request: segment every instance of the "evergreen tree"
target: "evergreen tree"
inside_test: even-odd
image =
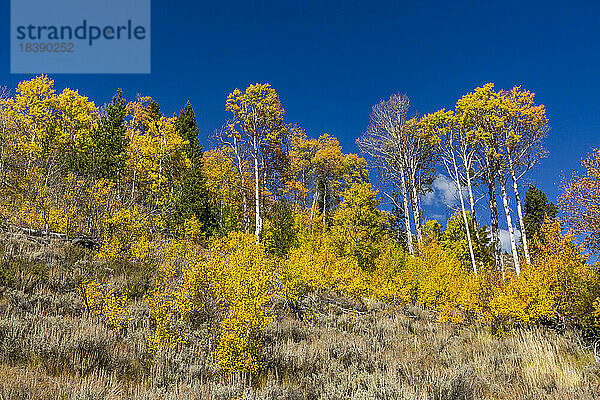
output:
[[[298,236],[294,226],[294,217],[291,205],[285,200],[281,200],[276,203],[271,218],[267,220],[265,228],[265,244],[267,249],[274,254],[281,257],[285,256],[290,250],[298,245]]]
[[[152,100],[150,106],[150,115],[153,120],[159,120],[162,115],[160,110],[160,106],[158,102],[156,100]]]
[[[190,160],[198,167],[202,167],[202,146],[198,137],[199,133],[195,114],[191,104],[188,100],[183,110],[180,111],[176,123],[176,128],[179,135],[185,140],[189,142],[185,150]]]
[[[185,140],[189,142],[185,147],[185,151],[192,165],[186,174],[183,178],[180,192],[174,202],[172,212],[170,218],[170,230],[175,231],[187,219],[195,217],[202,225],[204,233],[210,234],[217,227],[217,219],[206,183],[206,179],[202,173],[203,159],[203,149],[198,136],[199,132],[194,111],[189,101],[188,101],[184,109],[180,111],[176,123],[176,128],[179,135]]]
[[[101,117],[98,125],[96,129],[92,130],[88,145],[85,169],[95,177],[113,180],[118,179],[125,167],[128,155],[127,151],[129,140],[125,123],[126,113],[126,102],[122,95],[121,88],[113,97],[112,102],[107,105],[105,113]]]
[[[555,219],[557,215],[557,207],[551,202],[549,202],[545,193],[533,185],[530,185],[525,197],[524,214],[524,219],[525,231],[528,238],[532,238],[539,235],[540,229],[546,217],[550,219]]]

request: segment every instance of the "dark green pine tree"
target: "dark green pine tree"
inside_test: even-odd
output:
[[[533,238],[538,235],[545,218],[555,219],[557,215],[557,207],[551,202],[549,202],[545,193],[533,185],[530,185],[525,197],[524,212],[524,222],[526,235],[529,243],[533,243]]]
[[[285,199],[277,202],[274,206],[271,217],[271,225],[269,229],[270,236],[267,245],[267,249],[274,254],[280,257],[285,256],[290,250],[298,245],[298,240],[297,233],[294,228],[294,217],[292,207]]]
[[[160,106],[158,102],[154,100],[152,100],[150,104],[150,115],[153,120],[159,120],[162,115],[160,110]]]
[[[161,119],[162,115],[160,108],[160,104],[156,100],[152,99],[149,105],[149,111],[147,115],[138,123],[141,124],[137,127],[144,132],[148,132],[153,124],[157,123]],[[140,96],[138,93],[138,98]]]
[[[192,217],[196,217],[203,227],[203,231],[208,234],[212,233],[217,225],[216,213],[212,205],[211,197],[207,188],[205,178],[202,173],[203,161],[203,150],[198,135],[199,131],[197,125],[195,113],[189,100],[182,111],[180,111],[176,123],[176,129],[179,135],[185,140],[189,142],[184,149],[191,162],[191,167],[183,177],[181,188],[174,202],[172,211],[169,220],[169,224],[171,232],[175,233],[185,220]]]
[[[112,101],[107,105],[105,113],[101,117],[98,126],[91,133],[87,151],[86,164],[87,172],[92,174],[96,179],[105,178],[103,179],[117,180],[121,175],[125,167],[128,155],[127,150],[129,144],[129,140],[125,123],[126,113],[126,102],[122,95],[121,88],[113,97]]]
[[[181,110],[176,121],[176,130],[183,139],[189,142],[185,149],[186,153],[194,165],[197,166],[202,167],[202,158],[203,152],[202,146],[198,137],[199,131],[197,125],[196,117],[192,106],[188,100],[183,110]]]

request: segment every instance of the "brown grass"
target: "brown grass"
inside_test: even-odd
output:
[[[542,327],[518,330],[500,338],[493,336],[487,328],[478,326],[460,327],[435,322],[435,315],[415,306],[395,310],[382,303],[354,304],[346,299],[314,294],[302,300],[313,312],[312,318],[300,317],[280,307],[276,320],[265,332],[266,344],[264,352],[265,372],[250,384],[243,376],[223,378],[214,364],[206,337],[201,331],[194,332],[190,345],[152,355],[147,353],[147,340],[150,333],[145,302],[138,298],[131,307],[131,320],[125,333],[115,333],[104,326],[99,319],[87,313],[77,290],[77,280],[87,273],[103,273],[103,266],[94,265],[86,251],[54,245],[41,245],[3,236],[0,240],[0,250],[3,280],[0,284],[0,399],[388,399],[583,399],[600,398],[600,369],[591,354],[578,345],[578,332],[570,331],[560,334]],[[127,280],[117,275],[115,281],[125,285]]]

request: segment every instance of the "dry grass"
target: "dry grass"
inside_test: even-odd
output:
[[[457,327],[435,322],[434,316],[418,307],[396,310],[376,302],[360,306],[358,314],[346,311],[357,306],[342,298],[333,299],[315,295],[302,301],[315,312],[309,318],[301,318],[280,308],[276,320],[266,331],[265,372],[249,386],[243,376],[222,378],[213,362],[205,335],[198,331],[189,345],[150,356],[146,351],[149,328],[145,302],[140,298],[131,307],[131,320],[126,332],[118,334],[108,329],[96,318],[87,313],[77,291],[77,278],[88,273],[104,273],[101,266],[94,265],[83,250],[50,245],[45,246],[4,237],[0,241],[2,262],[0,297],[0,399],[355,399],[588,399],[600,397],[600,369],[592,355],[579,347],[576,332],[557,333],[544,328],[522,329],[500,338],[494,337],[485,326]],[[116,277],[117,282],[127,282],[121,277]]]

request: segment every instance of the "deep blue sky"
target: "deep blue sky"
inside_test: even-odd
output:
[[[574,4],[547,1],[530,3],[454,2],[345,2],[303,1],[287,4],[283,2],[193,2],[152,0],[152,73],[148,75],[52,75],[59,90],[65,87],[76,88],[99,104],[109,101],[116,88],[122,88],[130,100],[138,93],[156,98],[168,115],[176,111],[189,99],[196,110],[202,141],[227,118],[224,107],[226,95],[236,87],[244,88],[250,83],[269,82],[279,93],[287,111],[287,119],[301,124],[314,137],[326,132],[338,136],[346,152],[357,151],[354,141],[367,125],[371,105],[399,90],[409,95],[416,111],[430,112],[443,107],[450,108],[461,95],[486,82],[494,82],[500,89],[519,84],[537,93],[537,101],[547,106],[552,129],[547,144],[550,155],[529,178],[555,199],[559,174],[578,168],[579,159],[597,145],[600,137],[599,20],[600,5],[594,2]],[[9,69],[9,2],[4,0],[0,6],[0,35],[6,39],[0,42],[0,84],[12,88],[27,75],[11,75]]]

